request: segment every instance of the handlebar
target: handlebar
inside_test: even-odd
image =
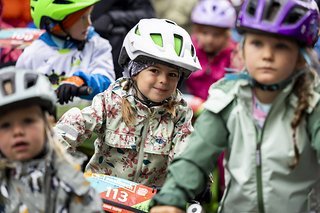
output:
[[[92,94],[93,91],[91,87],[87,86],[81,86],[80,88],[79,86],[78,92],[78,96],[86,96]]]

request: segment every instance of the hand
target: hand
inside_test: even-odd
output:
[[[84,86],[84,82],[80,77],[76,76],[72,76],[61,82],[60,86],[56,89],[57,99],[58,97],[58,101],[62,106],[64,103],[68,103],[69,101],[73,101],[74,96],[78,96],[79,90],[79,86],[80,88],[83,84]]]
[[[154,206],[156,207],[152,207],[150,211],[150,213],[186,213],[180,209],[176,207],[170,206]]]

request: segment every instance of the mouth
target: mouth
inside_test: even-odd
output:
[[[14,149],[20,151],[18,150],[22,151],[20,150],[25,150],[29,145],[27,142],[21,141],[20,142],[16,142],[12,147]]]
[[[277,70],[271,67],[259,67],[258,70],[267,71],[275,71]]]
[[[164,93],[168,91],[167,89],[159,88],[153,88],[156,90],[162,93]]]

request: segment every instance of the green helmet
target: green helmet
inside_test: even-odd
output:
[[[31,13],[34,23],[35,24],[37,28],[46,29],[51,24],[55,24],[63,20],[69,15],[80,10],[90,6],[96,3],[101,0],[31,0],[30,3]]]

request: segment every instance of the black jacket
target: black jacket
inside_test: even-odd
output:
[[[94,27],[97,32],[104,38],[108,39],[113,49],[112,51],[115,69],[116,78],[122,77],[122,68],[118,64],[118,58],[124,38],[127,33],[134,25],[138,23],[140,19],[146,18],[150,18],[155,17],[155,13],[152,5],[149,0],[102,0],[96,4],[91,15]]]

